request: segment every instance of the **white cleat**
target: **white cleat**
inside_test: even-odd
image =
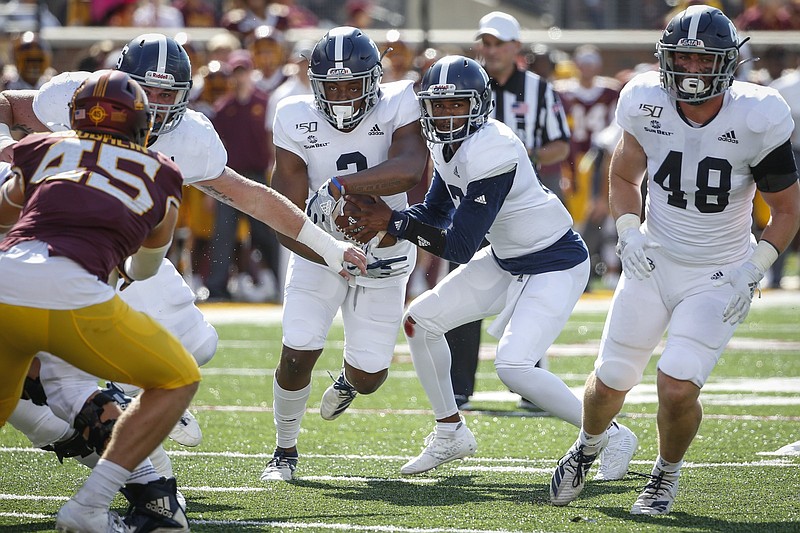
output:
[[[274,456],[267,464],[260,477],[260,481],[290,481],[294,478],[294,474],[298,460],[298,455],[288,456],[282,452],[276,451]]]
[[[638,439],[634,433],[627,427],[612,421],[612,425],[616,431],[610,429],[608,443],[599,456],[600,465],[597,473],[592,480],[596,481],[610,481],[622,479],[627,473],[630,462],[638,446]]]
[[[58,512],[56,520],[56,530],[63,533],[129,533],[130,530],[116,513],[104,508],[86,506],[70,498]]]
[[[577,440],[564,456],[560,459],[551,479],[550,488],[550,500],[553,505],[560,506],[565,506],[577,498],[582,491],[586,481],[586,475],[605,444],[603,441],[598,447],[590,449],[595,453],[590,452],[586,445],[582,444]]]
[[[326,420],[333,420],[342,414],[351,404],[357,395],[357,391],[346,380],[344,376],[344,370],[339,377],[327,388],[322,397],[319,410],[321,417]]]
[[[447,462],[473,455],[477,449],[477,442],[473,434],[463,421],[456,431],[447,432],[436,429],[426,437],[424,442],[426,446],[420,455],[409,461],[401,467],[401,473],[407,475],[419,474],[433,469]]]
[[[199,445],[202,441],[202,431],[196,419],[189,410],[186,410],[168,436],[177,443],[187,447],[194,447]]]
[[[658,474],[652,474],[648,483],[633,505],[631,510],[631,514],[638,515],[657,515],[668,514],[672,507],[677,494],[679,473],[667,473],[658,469]]]

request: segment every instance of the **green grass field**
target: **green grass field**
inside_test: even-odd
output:
[[[665,531],[720,532],[800,532],[800,456],[782,457],[768,454],[800,437],[800,293],[793,291],[780,308],[766,305],[773,291],[757,302],[704,389],[705,419],[685,461],[678,498],[671,514],[660,517],[631,516],[629,510],[645,480],[631,473],[623,481],[589,483],[579,500],[561,509],[548,504],[548,484],[554,464],[576,438],[577,429],[555,418],[531,416],[515,409],[516,401],[496,378],[491,360],[481,360],[473,412],[464,413],[480,444],[476,455],[417,477],[401,477],[398,467],[419,451],[433,424],[426,398],[414,374],[404,339],[400,337],[390,377],[378,393],[357,398],[351,409],[334,422],[322,421],[316,409],[322,393],[341,366],[342,329],[337,325],[315,371],[312,397],[299,442],[301,457],[295,482],[260,482],[258,477],[273,449],[272,374],[280,352],[280,324],[217,323],[221,341],[217,356],[204,369],[204,381],[192,407],[204,430],[204,443],[193,449],[167,442],[179,484],[186,497],[193,532],[304,531],[447,532]],[[0,532],[52,531],[56,511],[84,480],[89,470],[69,459],[62,467],[53,455],[35,450],[10,425],[0,430]],[[550,368],[579,392],[592,365],[605,314],[602,310],[576,311],[552,351]],[[621,420],[638,434],[641,444],[630,469],[648,473],[656,454],[654,357],[644,382],[630,393]],[[493,354],[492,338],[485,336],[484,354]],[[114,508],[124,511],[124,499],[117,498]]]

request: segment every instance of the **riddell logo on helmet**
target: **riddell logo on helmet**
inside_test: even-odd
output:
[[[165,81],[173,83],[176,81],[173,75],[169,73],[164,73],[152,71],[147,71],[145,75],[145,80],[148,81],[161,81],[161,82]]]
[[[456,86],[453,84],[435,84],[430,86],[429,90],[434,93],[452,93],[456,90]]]

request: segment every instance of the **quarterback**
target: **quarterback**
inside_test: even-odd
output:
[[[631,508],[631,514],[669,514],[676,497],[681,465],[702,420],[701,390],[738,325],[747,317],[753,295],[766,271],[789,243],[800,226],[800,187],[790,140],[794,126],[788,105],[774,89],[733,81],[742,44],[732,23],[719,9],[694,5],[676,15],[668,24],[657,46],[660,71],[641,74],[624,86],[615,116],[624,133],[612,157],[610,172],[610,209],[616,220],[619,253],[625,275],[620,279],[606,321],[594,370],[587,380],[583,405],[583,425],[576,442],[559,462],[552,477],[550,495],[553,505],[566,505],[582,491],[586,473],[605,444],[602,431],[623,405],[627,392],[639,382],[657,344],[668,329],[666,345],[657,365],[658,414],[658,452],[649,481]],[[770,208],[771,217],[757,244],[751,233],[753,198],[757,188]],[[641,184],[646,173],[648,194],[642,223]]]
[[[488,117],[493,103],[488,75],[476,61],[462,56],[447,56],[437,61],[424,75],[419,97],[423,129],[434,165],[434,177],[423,203],[399,210],[383,203],[359,203],[361,211],[344,231],[356,231],[361,227],[383,231],[461,265],[433,288],[415,299],[409,306],[403,324],[416,372],[432,406],[436,424],[421,454],[401,467],[402,474],[420,474],[441,464],[473,454],[477,448],[476,440],[459,414],[450,379],[451,356],[444,333],[469,321],[499,315],[487,331],[499,339],[495,367],[499,378],[515,392],[575,426],[580,426],[580,402],[560,378],[536,365],[563,328],[586,285],[589,273],[588,253],[580,236],[571,229],[572,219],[562,202],[539,182],[523,143],[506,124]],[[636,438],[630,430],[614,422],[607,432],[613,443],[603,460],[607,480],[623,477],[636,447]],[[484,237],[491,246],[478,250]]]

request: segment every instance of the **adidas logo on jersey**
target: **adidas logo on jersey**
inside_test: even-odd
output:
[[[713,281],[720,279],[723,277],[723,273],[721,271],[717,271],[712,275],[710,279]]]
[[[730,142],[728,143],[738,144],[739,142],[736,137],[735,133],[732,129],[718,138],[719,141]]]
[[[174,514],[171,510],[169,499],[167,496],[154,500],[146,503],[145,507],[149,510],[167,518],[172,518]]]
[[[380,135],[382,136],[386,134],[381,130],[377,124],[375,124],[370,130],[367,134],[371,136],[374,135]]]
[[[475,203],[480,203],[478,204],[486,205],[487,203],[486,199],[484,195],[481,195],[474,199]]]

